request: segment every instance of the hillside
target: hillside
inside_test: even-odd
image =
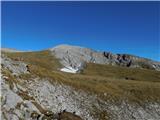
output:
[[[71,67],[75,69],[76,70],[83,69],[83,66],[84,68],[86,62],[89,63],[106,64],[116,66],[120,66],[134,68],[142,68],[156,70],[160,70],[160,62],[158,62],[148,59],[132,55],[126,54],[114,54],[110,52],[102,51],[97,51],[87,48],[76,46],[64,45],[60,45],[49,49],[55,57],[59,59],[62,65],[63,65],[68,68],[69,67]]]
[[[128,67],[122,60],[120,64],[116,63],[117,55],[111,54],[112,58],[107,58],[103,56],[103,52],[99,53],[90,49],[84,48],[58,46],[52,49],[36,52],[6,52],[2,51],[2,60],[1,64],[2,80],[2,94],[1,98],[2,104],[2,119],[6,120],[15,119],[15,120],[22,119],[27,120],[31,118],[36,120],[40,119],[44,120],[45,119],[49,120],[53,119],[66,120],[79,120],[83,119],[94,120],[143,120],[150,119],[159,120],[160,118],[160,71],[158,71],[159,62],[155,62],[150,60],[138,57],[132,56],[127,57],[127,61],[132,60],[132,64]],[[70,67],[77,70],[74,74],[62,71],[62,68],[67,68]],[[154,63],[156,69],[151,67]],[[69,51],[64,56],[65,51]],[[141,65],[140,63],[136,61],[141,61]],[[136,63],[137,67],[134,66]]]

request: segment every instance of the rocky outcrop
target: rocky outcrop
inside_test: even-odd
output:
[[[15,60],[13,61],[12,59],[8,58],[3,55],[0,57],[2,57],[1,61],[1,65],[4,69],[8,69],[11,73],[12,72],[13,75],[17,75],[17,76],[21,74],[29,73],[29,69],[27,64],[20,61]]]
[[[115,55],[111,53],[107,52],[103,52],[104,56],[109,60],[113,62],[110,62],[115,65],[123,66],[128,67],[134,67],[143,68],[147,69],[160,70],[160,62],[152,61],[152,60],[140,57],[126,54],[115,54]]]
[[[82,70],[85,66],[85,63],[89,63],[89,62],[93,63],[102,64],[108,64],[121,66],[130,67],[136,67],[149,69],[160,70],[160,62],[156,62],[151,60],[135,56],[126,54],[115,54],[108,52],[98,52],[91,49],[75,46],[64,45],[60,45],[55,47],[50,49],[50,50],[52,53],[54,55],[59,59],[61,63],[65,68],[69,68],[70,67],[78,71]]]

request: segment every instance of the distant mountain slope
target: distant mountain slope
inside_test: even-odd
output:
[[[20,51],[15,49],[7,48],[1,48],[1,51],[6,52],[23,52],[25,51]]]
[[[152,61],[152,60],[136,56],[125,54],[115,54],[108,52],[98,52],[94,50],[77,46],[64,45],[60,45],[50,49],[55,56],[59,59],[60,59],[61,64],[65,66],[64,67],[68,68],[70,67],[78,71],[79,70],[83,69],[85,65],[85,63],[90,63],[105,64],[109,64],[118,66],[122,66],[136,68],[144,68],[149,69],[160,70],[160,62]]]

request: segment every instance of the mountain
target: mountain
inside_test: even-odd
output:
[[[90,49],[76,46],[64,45],[60,45],[49,49],[35,52],[17,52],[1,51],[1,102],[2,120],[76,120],[148,120],[150,119],[155,120],[159,120],[160,118],[160,70],[159,72],[160,63],[147,59],[131,55],[123,54],[114,54],[104,51],[100,52]]]
[[[98,52],[94,50],[86,48],[76,46],[64,45],[60,45],[50,49],[55,56],[59,59],[60,59],[61,64],[65,66],[65,69],[62,69],[62,71],[67,70],[74,73],[76,71],[78,71],[84,68],[85,67],[85,63],[91,63],[104,64],[108,64],[127,67],[136,68],[144,68],[149,69],[160,70],[160,62],[157,62],[147,59],[136,56],[125,54],[114,54],[109,52],[103,51],[105,52]]]
[[[15,50],[17,49],[5,48],[1,48],[1,51],[6,52],[22,52],[24,51]]]

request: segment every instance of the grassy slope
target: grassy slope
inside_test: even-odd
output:
[[[61,67],[57,59],[52,56],[49,52],[50,51],[39,51],[41,52],[37,52],[15,53],[5,53],[7,56],[13,59],[22,58],[24,62],[28,62],[31,74],[32,75],[22,75],[21,77],[27,79],[31,77],[38,76],[44,78],[50,78],[51,82],[57,81],[74,87],[77,89],[82,89],[88,91],[89,91],[94,94],[96,93],[96,94],[102,98],[108,100],[106,99],[118,100],[126,98],[130,101],[133,102],[137,102],[139,103],[145,101],[159,101],[160,103],[160,72],[152,70],[141,69],[133,68],[117,67],[106,65],[93,64],[89,63],[83,72],[79,74],[74,74],[64,73],[57,70],[57,69]]]

